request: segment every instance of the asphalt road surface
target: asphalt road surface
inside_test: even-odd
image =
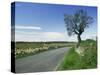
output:
[[[17,59],[15,62],[15,67],[16,73],[22,73],[35,72],[39,72],[50,71],[54,71],[54,70],[59,63],[62,59],[64,55],[69,49],[69,47],[63,47],[65,48],[60,48],[56,49],[43,52],[32,56],[24,57],[26,58]]]

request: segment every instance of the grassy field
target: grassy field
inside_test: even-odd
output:
[[[81,56],[77,53],[76,52],[74,47],[70,49],[68,53],[66,53],[61,63],[58,67],[57,70],[68,70],[81,69],[85,69],[96,68],[97,66],[97,42],[93,40],[88,40],[84,41],[81,41],[83,42],[79,45],[85,49],[84,54],[84,56]]]
[[[15,57],[16,59],[24,57],[31,55],[32,55],[45,51],[54,49],[63,47],[70,46],[74,45],[76,43],[73,43],[69,42],[71,43],[67,42],[16,42],[15,45]]]

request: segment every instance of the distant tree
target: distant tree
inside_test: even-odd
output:
[[[87,27],[88,28],[91,23],[93,23],[93,18],[90,16],[88,16],[87,12],[81,9],[79,10],[78,10],[74,13],[76,14],[71,15],[67,14],[64,14],[64,20],[66,25],[67,31],[69,36],[76,34],[78,39],[78,43],[77,45],[78,47],[81,41],[81,35],[84,31]]]

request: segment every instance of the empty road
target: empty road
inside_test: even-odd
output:
[[[64,55],[69,49],[69,47],[63,47],[65,48],[60,48],[56,49],[43,52],[40,53],[32,56],[24,57],[26,58],[17,59],[15,62],[15,67],[16,73],[20,73],[35,72],[39,72],[50,71],[54,71],[55,67],[56,69],[57,64],[59,64],[59,63],[62,59]]]

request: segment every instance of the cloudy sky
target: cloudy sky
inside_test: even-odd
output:
[[[97,34],[97,21],[96,23],[97,18],[96,14],[97,12],[95,11],[97,11],[96,7],[77,6],[69,5],[59,5],[47,4],[25,3],[20,2],[16,2],[15,7],[15,41],[77,41],[77,37],[76,35],[69,37],[67,33],[64,21],[64,16],[65,12],[67,14],[74,14],[76,10],[81,9],[85,10],[86,12],[87,10],[88,15],[94,18],[94,23],[87,29],[85,31],[82,35],[82,39],[94,38]],[[13,11],[12,13],[14,13]]]

